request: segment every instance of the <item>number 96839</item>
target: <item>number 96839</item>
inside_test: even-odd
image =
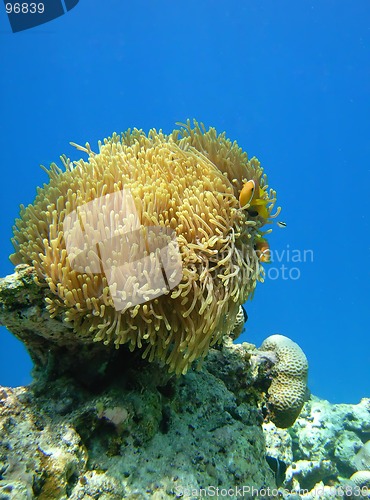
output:
[[[8,14],[41,14],[45,11],[44,3],[28,3],[24,2],[22,3],[13,3],[15,4],[7,3],[5,5],[7,15]]]

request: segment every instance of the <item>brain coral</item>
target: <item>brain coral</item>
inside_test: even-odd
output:
[[[368,489],[367,493],[370,493],[370,471],[368,470],[362,471],[362,470],[354,473],[350,478],[356,485],[357,486],[361,488],[366,488]]]
[[[304,403],[307,387],[307,381],[308,365],[306,357],[300,347],[290,339],[282,335],[275,334],[265,339],[260,348],[261,351],[273,351],[277,359],[272,372],[272,381],[268,390],[271,415],[271,419],[278,427],[285,428],[291,426],[299,414]]]
[[[252,295],[257,281],[264,278],[255,248],[256,238],[261,238],[261,228],[269,220],[275,200],[275,191],[268,189],[266,177],[257,159],[248,159],[247,154],[220,133],[189,122],[168,135],[150,129],[148,134],[136,129],[105,139],[95,154],[88,145],[76,147],[88,155],[87,159],[73,162],[62,156],[64,170],[53,164],[47,172],[51,180],[37,191],[35,202],[26,208],[21,205],[21,214],[15,225],[13,243],[16,252],[10,257],[14,264],[26,263],[35,266],[41,285],[45,286],[47,306],[51,316],[61,316],[76,331],[76,342],[87,343],[102,341],[106,345],[128,344],[130,350],[142,349],[142,356],[168,363],[168,370],[183,374],[195,359],[204,357],[208,349],[233,327],[240,305]],[[165,287],[153,290],[145,281],[164,270],[155,266],[157,255],[147,243],[147,230],[154,234],[157,227],[163,229],[165,242],[174,244],[168,258],[168,265],[176,264],[176,248],[181,258],[180,277],[172,269]],[[82,207],[93,207],[98,214],[94,223],[86,209],[81,227],[93,231],[93,239],[82,242],[86,264],[82,267],[68,244],[71,217]],[[239,206],[239,195],[244,183],[251,179],[259,184],[262,201],[268,207],[267,218]],[[122,259],[122,253],[126,255],[131,273],[121,287],[116,271]],[[139,222],[139,229],[134,225],[132,214],[127,212],[124,204],[131,203]],[[138,229],[138,238],[126,238],[129,227]],[[114,240],[109,249],[99,246],[99,241]],[[142,256],[151,256],[147,268],[141,267]],[[122,192],[129,193],[130,198],[112,196]],[[123,307],[118,308],[115,298],[119,294]]]

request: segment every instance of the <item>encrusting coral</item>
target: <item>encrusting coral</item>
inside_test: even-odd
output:
[[[52,317],[62,317],[76,331],[76,342],[83,344],[99,341],[118,347],[126,342],[131,350],[141,347],[143,357],[167,363],[170,372],[184,373],[195,359],[204,357],[210,347],[232,329],[240,306],[252,295],[258,280],[263,280],[263,271],[254,245],[263,236],[262,227],[271,220],[276,192],[268,189],[266,177],[257,159],[248,159],[247,154],[221,134],[189,122],[169,135],[151,129],[147,135],[138,129],[113,136],[99,143],[99,152],[94,154],[89,145],[76,147],[88,155],[87,161],[81,159],[75,163],[63,156],[64,171],[53,163],[48,171],[49,183],[38,189],[34,204],[21,208],[20,218],[16,222],[13,241],[15,252],[10,259],[15,264],[25,263],[35,267],[39,282],[47,291],[47,307]],[[260,210],[248,210],[248,203],[240,207],[239,196],[244,184],[252,179],[258,187],[258,200],[254,195],[252,203]],[[69,245],[71,238],[76,235],[73,219],[90,238],[82,236],[77,246]],[[170,271],[165,277],[163,271],[163,249],[169,247],[167,262]],[[130,276],[124,281],[123,253]],[[152,286],[163,275],[166,287]],[[158,254],[162,254],[162,265],[158,265]],[[117,296],[121,302],[121,308],[117,307]],[[180,261],[180,274],[175,270]],[[81,207],[88,207],[82,215]]]

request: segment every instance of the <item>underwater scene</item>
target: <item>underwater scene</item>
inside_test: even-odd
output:
[[[0,261],[0,500],[148,500],[220,498],[307,500],[370,498],[370,267],[369,187],[370,183],[370,4],[363,0],[353,2],[311,1],[150,2],[56,0],[5,2],[0,7],[0,141],[3,177]]]

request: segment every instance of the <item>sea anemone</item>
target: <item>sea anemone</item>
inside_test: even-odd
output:
[[[212,127],[207,132],[202,124],[188,122],[168,135],[153,129],[146,135],[142,130],[134,129],[99,142],[99,152],[94,153],[89,144],[76,147],[88,155],[87,160],[72,161],[62,156],[64,170],[53,163],[48,170],[49,183],[38,189],[34,204],[21,208],[20,218],[15,222],[13,243],[16,252],[10,257],[14,264],[26,263],[35,267],[40,285],[45,286],[47,309],[52,317],[61,317],[72,326],[76,334],[76,342],[85,343],[101,341],[107,345],[128,344],[130,350],[142,349],[142,357],[167,363],[170,372],[184,373],[195,359],[204,357],[210,347],[232,329],[240,306],[253,294],[257,280],[263,280],[263,273],[254,244],[262,234],[261,227],[269,221],[275,201],[275,191],[268,189],[266,177],[256,157],[249,160],[245,152]],[[258,183],[264,206],[268,207],[268,218],[240,206],[239,197],[243,185],[251,179]]]

